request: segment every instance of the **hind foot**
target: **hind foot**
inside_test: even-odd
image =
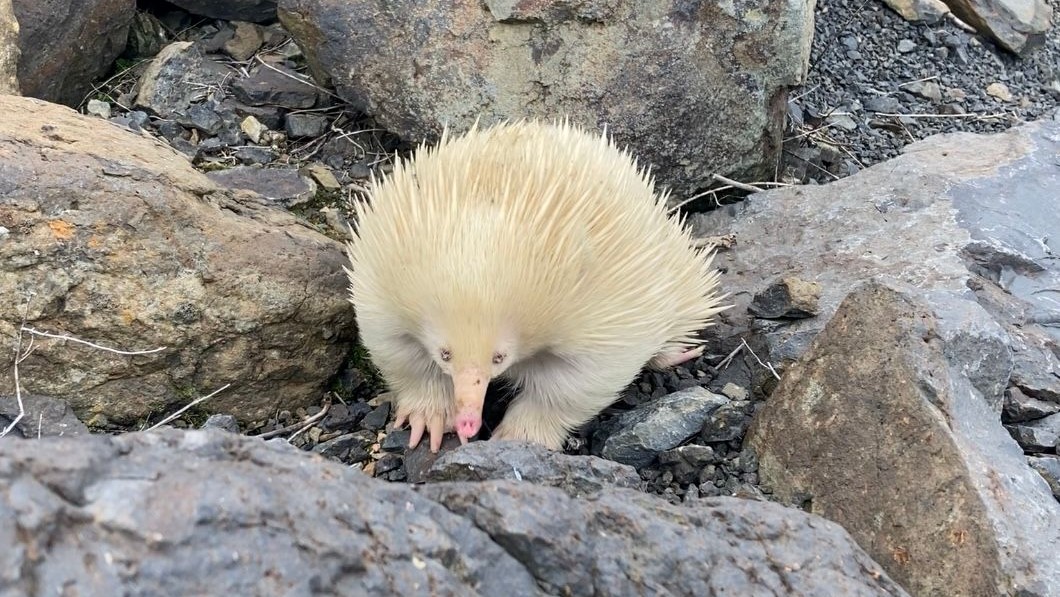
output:
[[[655,369],[665,369],[685,363],[699,357],[703,354],[705,347],[701,345],[697,347],[679,352],[658,355],[649,361],[649,366]]]

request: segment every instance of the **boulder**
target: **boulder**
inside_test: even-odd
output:
[[[213,0],[170,0],[171,3],[193,14],[216,19],[235,21],[265,22],[276,20],[276,0],[227,0],[220,2]]]
[[[19,364],[22,391],[67,400],[84,421],[96,416],[113,423],[128,425],[229,385],[200,406],[208,412],[228,412],[244,422],[259,419],[278,410],[316,403],[349,350],[355,333],[353,314],[347,302],[343,247],[255,194],[220,189],[166,144],[94,117],[82,116],[67,108],[28,98],[0,95],[0,297],[0,354],[13,355],[18,338],[35,349]],[[0,392],[13,393],[11,360],[0,362]],[[124,351],[152,351],[131,355],[110,352],[99,347]]]
[[[683,195],[712,184],[714,172],[748,180],[773,174],[780,147],[788,88],[804,81],[813,31],[813,3],[777,0],[748,4],[674,1],[590,0],[582,2],[516,2],[509,0],[442,4],[403,0],[395,1],[280,0],[278,15],[304,52],[318,80],[333,83],[339,96],[409,142],[435,141],[446,125],[458,131],[467,129],[477,118],[484,126],[504,119],[569,117],[571,121],[595,129],[606,127],[620,145],[626,145],[653,171],[660,183]]]
[[[578,500],[559,489],[512,480],[428,484],[414,488],[373,479],[352,468],[299,451],[281,440],[263,441],[220,431],[166,431],[42,440],[0,439],[0,588],[2,595],[106,594],[361,595],[478,595],[523,595],[744,594],[894,596],[907,595],[834,523],[781,505],[730,498],[709,499],[678,507],[632,489],[608,488]]]
[[[20,55],[19,42],[19,25],[14,14],[11,0],[0,0],[0,94],[19,94],[20,90],[17,78],[17,72]]]
[[[22,95],[77,107],[91,90],[94,81],[107,73],[126,46],[128,32],[135,13],[136,0],[12,0],[15,15],[20,25],[20,45],[22,49],[18,72]]]
[[[231,73],[227,67],[208,59],[199,47],[191,42],[173,42],[162,49],[153,59],[139,79],[134,89],[135,107],[144,109],[159,116],[167,118],[187,110],[195,103],[205,99],[212,87],[219,87]]]
[[[1018,444],[1003,430],[987,397],[1005,386],[1012,363],[1005,333],[966,292],[922,294],[922,290],[900,284],[872,281],[853,290],[800,359],[789,369],[752,424],[745,442],[758,456],[760,479],[780,502],[794,504],[841,524],[901,585],[915,595],[957,595],[1060,596],[1060,507],[1045,480],[1030,468]]]
[[[1004,48],[1015,53],[1023,53],[1042,44],[1046,33],[1052,24],[1053,10],[1047,0],[945,0],[953,14],[973,27],[980,33],[991,38]]]

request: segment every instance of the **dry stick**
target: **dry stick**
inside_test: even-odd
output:
[[[717,367],[719,370],[727,368],[728,366],[739,352],[742,351],[745,344],[741,343],[722,360],[718,363]]]
[[[772,364],[765,363],[760,359],[742,337],[741,342],[747,349],[760,365],[768,369],[772,374],[778,381],[781,379],[780,375],[777,373]]]
[[[18,414],[14,419],[0,434],[0,438],[5,437],[22,419],[25,415],[25,408],[21,393],[19,370],[19,364],[27,358],[33,349],[33,340],[31,337],[30,344],[23,353],[22,348],[23,332],[25,325],[21,326],[17,335],[15,354],[15,358],[13,366],[13,375],[15,387],[16,402],[19,410]]]
[[[330,403],[327,403],[322,409],[320,413],[306,419],[304,425],[287,438],[287,442],[293,441],[296,437],[310,428],[319,420],[324,417],[330,408]]]
[[[979,114],[973,113],[951,114],[932,113],[914,114],[888,113],[877,113],[877,116],[897,118],[905,117],[912,118],[954,118],[991,119],[1005,118],[1008,114]]]
[[[226,389],[232,384],[228,383],[208,395],[196,399],[186,405],[146,430],[149,432],[175,419],[185,412],[189,409],[206,400]]]
[[[323,418],[330,408],[330,403],[324,405],[321,411],[299,422],[288,425],[282,428],[259,434],[257,437],[264,439],[268,439],[282,435],[291,431],[299,430],[305,426],[310,426]]]
[[[136,351],[124,351],[106,347],[68,335],[59,335],[37,330],[24,326],[21,329],[34,335],[62,340],[67,340],[79,343],[101,350],[116,354],[129,356],[147,354],[153,353],[165,350],[165,346],[153,349]]]

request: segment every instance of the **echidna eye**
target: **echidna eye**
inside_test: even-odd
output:
[[[492,360],[493,364],[501,364],[504,360],[506,357],[506,355],[501,353],[494,353]]]
[[[444,362],[448,362],[452,359],[451,351],[447,349],[440,349],[440,357]]]

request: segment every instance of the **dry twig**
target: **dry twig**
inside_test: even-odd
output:
[[[214,396],[229,387],[232,383],[228,383],[208,395],[197,398],[186,405],[177,411],[173,413],[146,430],[149,432],[175,419],[191,408],[204,401]]]

